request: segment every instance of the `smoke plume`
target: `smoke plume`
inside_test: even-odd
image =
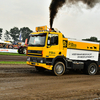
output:
[[[60,8],[66,3],[71,5],[75,4],[79,2],[83,2],[85,4],[90,8],[92,8],[98,3],[100,3],[100,0],[52,0],[52,1],[49,8],[50,12],[50,28],[52,28],[53,22],[55,17],[58,12],[59,8]]]

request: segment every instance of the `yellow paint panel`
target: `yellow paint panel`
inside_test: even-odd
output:
[[[81,41],[83,42],[73,41],[68,41],[68,43],[67,48],[80,49],[85,50],[98,51],[99,51],[99,42],[98,44],[96,43],[97,44],[93,43],[90,43],[86,42],[88,43]]]
[[[28,50],[38,50],[42,51],[43,49],[43,47],[34,47],[30,46],[29,45]]]
[[[28,62],[25,62],[29,65],[33,66],[37,66],[42,67],[49,70],[52,70],[53,65],[52,67],[52,65],[47,65],[44,63],[35,63],[35,65],[31,64],[35,62],[26,61]]]

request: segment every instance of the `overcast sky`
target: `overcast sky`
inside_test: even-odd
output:
[[[40,26],[46,25],[49,27],[50,27],[49,22],[49,7],[51,0],[0,0],[0,28],[3,28],[3,33],[7,30],[9,31],[11,28],[16,27],[20,28],[24,27],[28,27],[32,30],[35,31],[35,27]],[[99,40],[100,38],[100,4],[96,5],[94,8],[90,9],[85,9],[84,6],[86,6],[81,4],[81,6],[74,6],[68,7],[68,5],[65,6],[61,9],[59,11],[54,21],[53,27],[56,28],[62,32],[66,37],[80,39],[89,38],[93,36],[98,38]]]

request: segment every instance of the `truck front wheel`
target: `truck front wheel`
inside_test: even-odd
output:
[[[93,62],[89,64],[88,63],[87,70],[87,74],[91,75],[95,75],[97,73],[98,69],[97,64]]]
[[[64,74],[65,72],[65,66],[63,62],[58,62],[54,65],[53,69],[53,73],[58,76],[60,76]]]

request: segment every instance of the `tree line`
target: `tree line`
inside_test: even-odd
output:
[[[27,27],[24,27],[19,29],[18,27],[13,27],[15,28],[10,29],[10,31],[5,30],[7,31],[4,33],[4,37],[6,41],[9,41],[11,38],[15,41],[19,41],[19,38],[21,32],[22,43],[23,42],[25,42],[25,39],[28,38],[30,33],[33,32],[32,30]],[[97,37],[89,37],[91,38],[82,39],[83,41],[87,41],[100,42],[100,39],[99,41]],[[3,30],[1,27],[0,30],[0,40],[2,36],[2,32]]]
[[[89,37],[91,38],[81,39],[84,41],[89,41],[96,42],[100,42],[100,39],[99,41],[97,37]]]
[[[11,28],[10,31],[6,30],[5,34],[4,32],[4,37],[6,41],[9,41],[12,37],[13,41],[19,41],[19,37],[21,33],[21,41],[24,42],[25,42],[25,39],[28,38],[30,33],[33,32],[32,30],[27,27],[24,27],[19,29],[18,27],[13,27],[15,28]],[[1,27],[0,30],[0,40],[2,36],[2,33],[3,29]]]

